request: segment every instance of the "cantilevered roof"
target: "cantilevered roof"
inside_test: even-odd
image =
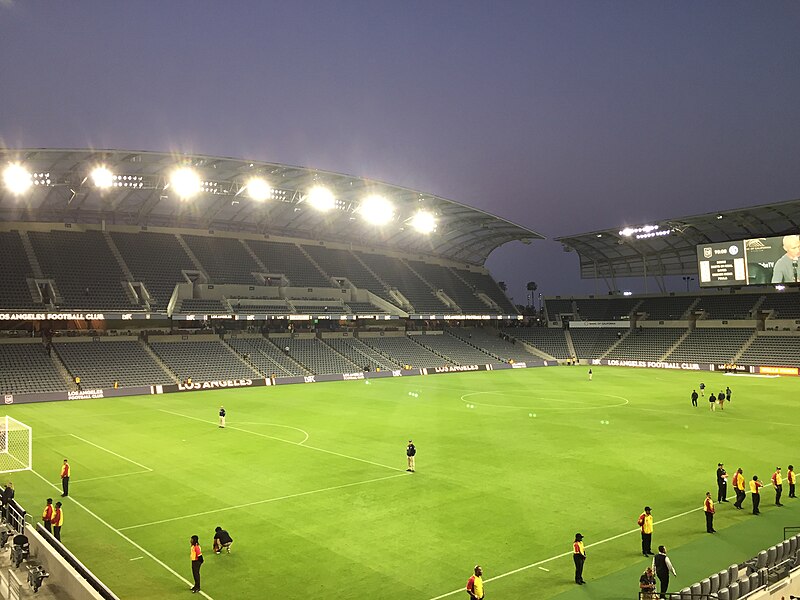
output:
[[[349,243],[359,246],[431,255],[481,266],[492,251],[506,242],[545,239],[539,233],[488,213],[434,195],[355,176],[280,164],[209,156],[116,150],[0,149],[0,168],[17,161],[33,174],[33,186],[26,192],[16,196],[0,185],[0,221],[98,223],[103,220],[118,225],[158,226],[233,231]],[[370,194],[379,194],[392,202],[396,209],[395,218],[381,228],[364,222],[357,213],[361,201]],[[182,165],[194,168],[204,183],[204,190],[189,200],[181,200],[169,184],[171,172]],[[308,190],[315,185],[325,185],[336,197],[336,208],[323,214],[305,202]],[[435,213],[438,229],[429,235],[421,234],[408,225],[408,220],[421,208]],[[273,189],[272,198],[259,203],[246,196],[246,181],[255,176],[263,177]],[[89,173],[100,164],[105,166],[115,175],[114,186],[105,190],[95,187]]]
[[[555,238],[564,245],[566,251],[576,251],[580,258],[580,272],[583,279],[650,276],[691,275],[697,273],[696,245],[711,242],[786,235],[800,231],[800,199],[733,210],[625,226],[631,230],[640,230],[649,227],[649,231],[632,231],[630,236],[621,234],[624,229],[609,229]]]

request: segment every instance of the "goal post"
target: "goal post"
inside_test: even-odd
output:
[[[32,470],[32,431],[30,427],[8,415],[0,417],[0,473],[5,473]]]

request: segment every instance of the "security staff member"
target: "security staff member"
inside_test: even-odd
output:
[[[725,469],[723,467],[723,463],[718,463],[718,468],[716,472],[717,481],[718,487],[718,502],[728,502],[727,497],[727,478],[728,476]]]
[[[225,424],[226,412],[223,406],[220,406],[219,413],[219,428],[225,428]]]
[[[583,542],[583,537],[581,533],[576,533],[573,545],[573,559],[575,566],[575,583],[581,585],[586,583],[583,579],[582,575],[586,554]]]
[[[782,481],[781,468],[776,466],[776,470],[772,476],[772,483],[775,490],[775,506],[783,506],[780,500],[782,493]]]
[[[789,486],[789,493],[788,497],[792,498],[796,498],[795,491],[795,474],[793,470],[793,465],[789,465],[787,473],[787,479]]]
[[[653,518],[651,514],[651,507],[646,506],[643,513],[639,516],[637,523],[641,527],[642,554],[645,556],[649,556],[653,555],[651,547],[653,528]]]
[[[199,543],[199,539],[197,535],[193,535],[190,540],[191,546],[190,554],[192,573],[194,581],[194,585],[191,589],[192,593],[196,593],[200,591],[200,569],[203,563],[202,551]]]
[[[64,459],[61,471],[62,489],[63,490],[62,497],[68,496],[69,488],[69,481],[71,469],[67,459]]]
[[[697,407],[698,405],[698,394],[696,390],[693,390],[693,391],[691,395],[691,400],[693,407]]]
[[[44,528],[49,532],[52,532],[52,519],[53,511],[52,498],[47,498],[45,507],[42,514],[42,519]]]
[[[733,506],[738,509],[742,509],[742,503],[745,498],[745,481],[743,475],[742,468],[738,468],[733,478],[733,485],[736,496],[736,500]]]
[[[750,487],[753,506],[753,514],[755,515],[760,514],[759,506],[760,502],[760,494],[759,489],[764,486],[758,479],[758,475],[754,475],[752,480],[750,482]]]
[[[706,492],[706,497],[704,501],[704,510],[706,522],[707,533],[716,533],[716,531],[713,527],[713,520],[715,511],[714,504],[710,491]]]
[[[51,522],[53,527],[53,534],[56,539],[60,541],[60,535],[62,526],[64,521],[64,517],[62,509],[62,502],[57,502],[51,518]]]
[[[415,472],[415,459],[416,449],[411,439],[410,441],[409,439],[407,447],[407,461],[408,465],[407,472]]]

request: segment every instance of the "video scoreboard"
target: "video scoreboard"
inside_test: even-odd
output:
[[[698,270],[700,287],[740,286],[790,282],[797,281],[796,277],[788,279],[777,274],[786,270],[776,270],[776,263],[780,260],[786,261],[784,255],[788,252],[784,247],[784,237],[766,237],[697,245]],[[790,246],[797,243],[797,236],[786,236],[786,243]],[[792,264],[790,256],[789,261],[790,273]],[[797,264],[796,256],[793,265]]]

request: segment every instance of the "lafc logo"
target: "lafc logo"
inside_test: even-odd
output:
[[[703,254],[704,258],[711,258],[713,254],[712,248],[706,246],[703,250]]]

